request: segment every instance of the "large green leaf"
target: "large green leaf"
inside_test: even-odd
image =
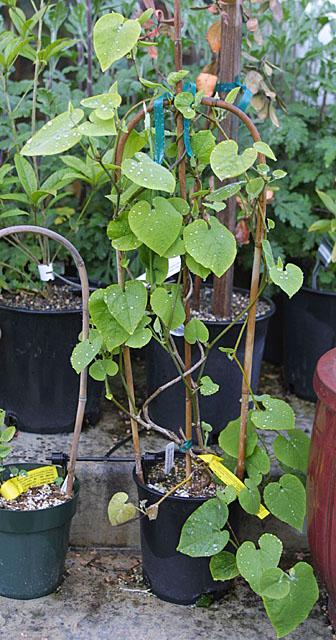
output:
[[[255,483],[251,480],[247,478],[245,481],[245,487],[239,492],[238,497],[239,502],[242,508],[248,513],[252,515],[256,515],[260,508],[260,495],[259,490]]]
[[[262,597],[266,597],[274,599],[281,599],[288,595],[290,588],[290,581],[288,575],[278,567],[274,567],[265,570],[262,574],[260,582],[260,594]]]
[[[98,117],[102,119],[107,119],[111,117],[111,113],[113,114],[115,109],[121,104],[121,97],[118,92],[115,84],[108,93],[98,95],[83,99],[81,102],[81,105],[90,109],[94,109]]]
[[[236,255],[236,242],[232,233],[212,215],[208,224],[203,220],[197,220],[186,226],[184,232],[184,238],[186,249],[193,259],[204,267],[209,268],[218,277],[222,276],[230,267],[233,263]]]
[[[140,23],[136,20],[127,20],[120,13],[113,12],[100,17],[94,27],[93,39],[95,52],[103,72],[107,70],[113,63],[128,54],[135,46],[141,33],[141,28]]]
[[[209,332],[205,324],[200,320],[196,318],[192,318],[188,323],[185,328],[184,336],[186,341],[190,344],[194,344],[198,341],[202,343],[207,343],[209,339]]]
[[[259,479],[260,475],[267,475],[270,471],[270,459],[267,452],[259,446],[256,446],[252,454],[245,459],[246,470],[249,476],[250,477]]]
[[[38,186],[36,177],[35,172],[29,161],[24,158],[18,154],[15,154],[14,159],[16,169],[21,185],[28,197],[30,197],[33,192],[37,191]]]
[[[258,402],[261,402],[265,409],[263,410],[252,410],[251,419],[255,426],[260,429],[271,430],[291,430],[295,428],[295,415],[293,410],[288,403],[282,400],[273,398],[267,394],[257,397]]]
[[[227,505],[218,498],[213,498],[208,500],[194,511],[186,521],[182,529],[179,543],[177,550],[192,557],[208,557],[220,552],[225,547],[229,540],[229,534],[227,530],[223,530],[228,518],[229,513]]]
[[[218,580],[223,581],[232,579],[238,576],[239,572],[237,566],[235,555],[227,551],[221,551],[221,552],[213,556],[210,561],[210,565],[209,565],[211,574],[214,580]]]
[[[191,138],[191,147],[194,154],[198,162],[202,165],[208,165],[210,162],[210,156],[216,144],[216,140],[212,132],[208,130],[196,132]]]
[[[144,316],[137,327],[132,335],[128,339],[126,342],[126,345],[132,348],[141,348],[148,344],[151,339],[152,335],[151,331],[147,326],[151,321],[148,316]]]
[[[137,248],[143,243],[134,234],[129,226],[128,217],[128,212],[124,211],[115,219],[109,222],[107,229],[107,234],[111,241],[114,248],[121,251],[129,251]]]
[[[281,463],[293,469],[306,473],[307,471],[310,443],[310,439],[304,432],[299,429],[296,429],[288,433],[286,437],[280,434],[276,438],[273,445],[274,454]]]
[[[26,156],[46,156],[58,154],[68,150],[80,141],[81,135],[78,129],[78,125],[84,116],[83,110],[79,109],[75,109],[72,111],[68,111],[47,122],[25,145],[21,151],[21,155]]]
[[[160,197],[153,198],[153,208],[148,201],[140,201],[135,204],[130,211],[128,219],[131,230],[141,242],[161,256],[165,254],[177,238],[181,230],[183,218],[181,214],[164,198]]]
[[[126,282],[124,290],[117,284],[111,285],[105,289],[104,300],[110,313],[121,326],[128,334],[132,335],[143,316],[146,309],[147,301],[147,292],[145,287],[142,282],[136,280]]]
[[[248,170],[254,163],[257,158],[257,151],[253,147],[245,149],[241,155],[238,154],[238,144],[233,140],[227,140],[220,143],[212,150],[210,161],[211,167],[216,176],[221,180],[240,176]]]
[[[236,555],[237,566],[240,573],[250,585],[253,591],[259,594],[261,589],[260,583],[263,572],[268,569],[277,567],[281,557],[283,547],[281,540],[272,534],[265,533],[259,539],[259,549],[256,548],[253,542],[249,541],[244,542],[239,548]]]
[[[94,324],[101,335],[108,349],[111,351],[125,342],[129,337],[129,335],[114,318],[111,314],[105,302],[104,297],[105,292],[103,289],[99,289],[91,294],[89,302],[89,309],[91,318]]]
[[[296,264],[288,263],[284,269],[281,263],[279,265],[275,265],[269,270],[269,274],[272,282],[276,285],[280,287],[288,296],[290,298],[297,293],[302,286],[303,282],[303,272]]]
[[[134,183],[145,188],[160,191],[164,191],[170,193],[174,192],[176,183],[175,178],[169,170],[156,163],[147,155],[141,152],[137,152],[132,159],[127,158],[123,160],[121,165],[122,173]]]
[[[316,602],[318,598],[319,594],[318,586],[311,566],[303,562],[298,562],[289,572],[289,585],[290,589],[288,595],[281,599],[264,598],[264,603],[267,614],[272,624],[276,631],[278,638],[282,638],[298,627],[308,616]]]
[[[282,521],[292,526],[300,531],[302,531],[306,509],[306,494],[305,489],[302,483],[296,476],[289,474],[285,474],[276,482],[269,483],[264,490],[264,500],[266,506],[272,514]]]
[[[240,431],[240,418],[230,421],[225,429],[220,432],[218,442],[221,449],[234,458],[238,458],[239,439]],[[258,438],[253,424],[251,420],[251,412],[249,412],[247,426],[246,453],[246,457],[251,456],[257,444]]]
[[[171,329],[175,329],[183,323],[185,319],[185,312],[181,297],[181,288],[177,285],[170,285],[163,288],[162,286],[155,289],[151,296],[151,306],[154,313],[163,321],[165,325]]]
[[[76,372],[79,373],[87,366],[89,365],[98,353],[102,345],[102,339],[100,336],[96,336],[92,342],[88,339],[81,342],[76,345],[73,350],[71,357],[71,363]]]

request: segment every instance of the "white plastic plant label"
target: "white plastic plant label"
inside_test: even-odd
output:
[[[168,265],[168,271],[166,279],[168,279],[172,276],[179,272],[181,268],[181,258],[178,256],[173,258],[169,258]],[[137,280],[140,280],[144,282],[145,285],[146,281],[146,273],[144,273],[137,277]]]
[[[38,267],[39,274],[41,281],[50,281],[55,279],[55,275],[53,269],[53,263],[48,263],[50,264],[39,264]]]
[[[175,446],[173,442],[171,442],[166,445],[165,450],[165,462],[164,471],[166,475],[168,475],[174,465]]]

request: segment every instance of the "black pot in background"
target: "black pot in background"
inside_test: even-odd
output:
[[[209,396],[200,396],[200,406],[201,418],[213,427],[212,437],[225,427],[230,420],[237,418],[240,412],[240,406],[242,375],[236,363],[229,360],[218,348],[220,346],[233,347],[237,340],[243,321],[238,321],[210,351],[203,375],[209,375],[215,383],[219,384],[220,388],[216,394]],[[151,419],[164,427],[177,431],[184,423],[185,399],[185,386],[182,382],[172,386],[163,392],[150,403],[149,412]],[[160,386],[177,376],[177,371],[171,357],[155,340],[151,340],[146,349],[146,365],[148,396]],[[258,386],[261,365],[269,319],[274,313],[274,303],[266,297],[271,309],[264,315],[257,318],[255,337],[251,386],[256,394]],[[204,321],[209,331],[211,342],[230,322]],[[243,337],[237,351],[238,360],[243,364],[245,348],[245,337]],[[173,336],[179,352],[183,357],[184,343],[183,337]],[[199,348],[192,346],[192,362],[196,363],[200,356]]]
[[[72,368],[70,361],[71,352],[78,340],[78,336],[81,330],[81,311],[31,311],[0,305],[0,328],[1,332],[0,345],[1,374],[0,379],[0,407],[4,409],[19,430],[37,433],[48,433],[69,432],[73,430],[77,406],[79,389],[79,377]],[[88,400],[85,413],[86,422],[94,425],[100,417],[100,403],[103,385],[89,378],[88,387]]]
[[[140,521],[140,525],[142,560],[144,577],[154,594],[161,599],[170,602],[183,605],[194,604],[202,594],[210,593],[219,598],[229,587],[229,582],[213,581],[209,568],[209,558],[193,558],[176,551],[179,541],[182,528],[187,518],[207,499],[201,498],[188,498],[169,496],[159,507],[157,520],[150,520],[144,516]],[[133,470],[133,478],[137,485],[139,500],[147,500],[146,507],[152,504],[162,497],[161,493],[142,484]],[[155,461],[147,461],[144,455],[143,466],[145,481],[148,473],[149,466],[160,460],[164,460],[164,453],[157,453]]]
[[[266,339],[263,359],[266,361],[276,365],[282,366],[284,357],[283,348],[283,315],[284,295],[281,293],[277,293],[272,298],[275,305],[275,313],[270,317]]]
[[[336,293],[311,289],[304,286],[291,300],[284,298],[284,375],[287,388],[298,396],[305,399],[315,401],[316,397],[313,387],[313,375],[319,358],[325,353],[336,346]]]

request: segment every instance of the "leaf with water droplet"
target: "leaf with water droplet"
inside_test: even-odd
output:
[[[113,63],[128,54],[136,45],[141,33],[141,27],[139,21],[126,19],[120,13],[112,12],[102,16],[96,23],[94,28],[93,37],[94,49],[103,72],[107,70]]]
[[[26,144],[21,151],[21,155],[28,156],[46,156],[58,154],[68,150],[81,141],[81,135],[78,130],[78,126],[84,115],[83,109],[74,109],[66,112],[47,122]]]

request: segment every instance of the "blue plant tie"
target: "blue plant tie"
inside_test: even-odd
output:
[[[191,147],[190,132],[191,120],[185,118],[183,119],[184,129],[184,144],[186,152],[189,157],[193,156],[192,148]],[[186,82],[183,86],[183,91],[191,93],[194,97],[196,94],[196,84],[193,82]]]
[[[222,92],[224,93],[228,92],[237,87],[241,87],[243,94],[239,103],[238,106],[242,111],[246,111],[250,103],[251,99],[253,95],[251,91],[245,85],[241,83],[239,76],[237,76],[233,82],[229,82],[223,83],[218,82],[216,85],[216,91],[220,93]]]
[[[156,163],[161,164],[164,158],[165,146],[164,118],[164,101],[170,97],[170,93],[164,93],[154,101],[154,114],[155,136],[155,142],[154,159]]]
[[[192,440],[187,440],[179,447],[179,451],[184,453],[191,449],[193,442],[192,444]]]

